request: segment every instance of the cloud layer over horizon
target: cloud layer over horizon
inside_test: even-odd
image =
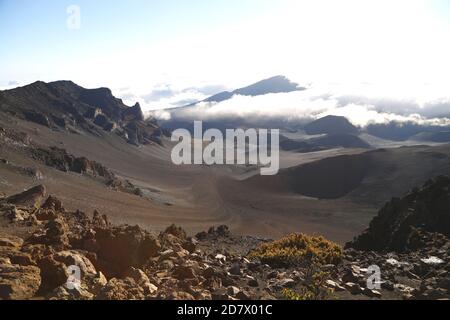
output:
[[[402,122],[411,122],[424,125],[450,125],[450,96],[446,89],[428,85],[417,87],[382,87],[371,84],[359,84],[355,86],[329,85],[312,85],[307,90],[287,93],[268,94],[254,97],[235,95],[229,100],[218,103],[209,103],[201,102],[194,108],[153,111],[149,113],[161,120],[167,120],[171,119],[191,121],[200,120],[241,119],[248,123],[255,123],[271,121],[281,121],[289,123],[301,123],[329,115],[345,116],[355,125],[363,127],[373,123],[387,123],[391,121]]]

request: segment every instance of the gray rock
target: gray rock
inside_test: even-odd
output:
[[[344,274],[342,278],[343,282],[351,282],[355,283],[359,281],[359,274],[358,274],[351,270],[347,270],[345,274]]]
[[[238,263],[234,263],[229,270],[230,274],[235,275],[240,275],[242,274],[240,264]]]
[[[346,290],[350,292],[351,294],[355,295],[363,293],[361,288],[358,284],[350,282],[346,282],[344,286]]]
[[[379,291],[371,289],[366,288],[363,290],[363,294],[369,297],[374,298],[381,298],[382,296],[382,295]]]
[[[248,292],[244,291],[240,291],[236,296],[237,299],[242,300],[250,300],[251,298],[250,294]]]
[[[325,282],[328,287],[336,291],[344,291],[345,289],[345,288],[336,282],[332,280],[326,280],[326,282]]]
[[[238,288],[234,286],[231,286],[227,288],[227,293],[231,296],[235,296],[240,292],[239,288]]]
[[[283,288],[291,288],[295,286],[295,281],[293,279],[289,278],[285,278],[278,281],[277,281],[276,285],[277,285]]]
[[[255,279],[249,279],[247,283],[250,287],[258,287],[259,285],[258,281]]]

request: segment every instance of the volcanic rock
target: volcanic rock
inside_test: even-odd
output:
[[[51,127],[51,124],[48,117],[45,115],[41,113],[33,111],[26,111],[28,112],[24,112],[25,119],[32,122],[48,127]]]
[[[128,277],[124,279],[113,278],[109,280],[107,284],[101,289],[99,293],[94,299],[101,300],[141,300],[145,299],[144,289],[137,284],[133,279]]]
[[[159,241],[153,236],[139,227],[125,226],[120,227],[104,228],[96,228],[94,241],[97,248],[96,252],[98,256],[97,268],[102,271],[108,276],[122,276],[129,266],[140,267],[146,263],[149,258],[156,256],[161,248]]]
[[[390,201],[380,210],[378,214],[371,222],[368,229],[362,234],[345,246],[361,250],[372,250],[379,251],[383,250],[404,251],[410,248],[415,249],[417,246],[417,239],[422,231],[437,233],[450,237],[450,194],[450,177],[440,176],[425,183],[423,187],[419,189],[417,188],[401,199],[395,198]]]
[[[33,266],[22,266],[13,264],[0,264],[0,299],[4,299],[8,300],[13,299],[28,299],[33,297],[37,292],[41,284],[40,268]]]
[[[21,193],[8,197],[5,200],[6,202],[11,204],[18,205],[36,207],[40,207],[42,201],[46,194],[46,188],[42,185],[38,185]]]

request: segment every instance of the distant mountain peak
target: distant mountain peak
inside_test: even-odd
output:
[[[340,116],[329,115],[318,119],[308,124],[304,128],[307,134],[313,135],[320,134],[355,134],[358,132],[358,128],[353,125],[347,118]]]
[[[47,83],[50,85],[55,85],[62,84],[71,85],[75,87],[80,87],[77,84],[70,80],[56,80],[58,81],[54,81]],[[38,81],[36,82],[40,82],[44,83],[46,82]]]
[[[240,88],[233,91],[224,91],[214,95],[202,101],[209,102],[219,102],[227,100],[231,98],[235,95],[252,96],[256,96],[263,95],[271,93],[284,93],[296,91],[305,90],[305,88],[298,86],[300,85],[291,81],[286,77],[281,75],[276,76],[259,81],[246,87]],[[195,103],[191,105],[195,105]]]

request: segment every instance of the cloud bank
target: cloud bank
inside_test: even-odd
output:
[[[370,84],[361,84],[350,86],[326,84],[328,85],[312,85],[305,91],[271,94],[253,97],[236,95],[229,100],[218,103],[198,103],[196,107],[152,112],[152,115],[162,120],[184,120],[188,121],[201,120],[240,119],[248,123],[258,123],[270,121],[281,121],[289,123],[304,123],[328,115],[346,116],[354,125],[364,127],[370,124],[387,123],[393,121],[400,122],[411,122],[423,125],[450,125],[450,93],[444,88],[439,88],[429,85],[424,85],[416,88],[407,86],[403,88],[386,86],[381,87]]]
[[[155,85],[151,90],[146,93],[137,93],[130,88],[123,90],[119,90],[118,96],[123,99],[125,103],[132,105],[136,102],[139,102],[144,109],[144,113],[150,110],[167,109],[181,107],[200,101],[212,95],[228,89],[224,86],[220,85],[204,85],[181,88],[173,85],[164,83]]]

